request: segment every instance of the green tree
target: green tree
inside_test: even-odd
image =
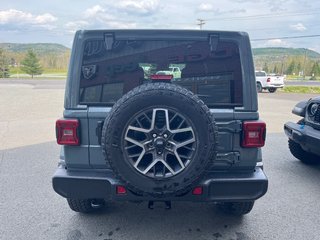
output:
[[[5,53],[3,49],[0,48],[0,78],[8,78],[9,76],[9,59],[7,58]]]
[[[294,60],[292,60],[288,67],[286,71],[286,74],[290,75],[293,74],[294,70],[296,66]]]
[[[277,65],[275,65],[273,69],[273,73],[277,73],[275,74],[279,73]]]
[[[315,62],[312,67],[311,74],[314,74],[314,76],[319,76],[320,74],[320,67],[318,63],[319,62]]]
[[[262,70],[268,73],[269,71],[269,69],[267,63],[265,62]]]
[[[22,65],[21,70],[26,73],[32,76],[33,79],[34,75],[41,75],[43,71],[43,70],[39,62],[39,60],[33,50],[28,50],[27,54],[21,63]]]

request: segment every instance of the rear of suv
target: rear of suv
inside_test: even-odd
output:
[[[111,201],[147,201],[151,209],[154,202],[164,202],[169,208],[172,201],[214,202],[228,213],[239,215],[250,213],[255,201],[267,192],[268,181],[263,171],[261,148],[264,144],[266,131],[265,123],[259,120],[255,75],[249,38],[246,33],[239,32],[174,30],[92,30],[76,32],[66,87],[63,118],[56,122],[57,143],[62,145],[59,164],[53,178],[53,187],[56,192],[67,199],[71,209],[78,212],[86,213],[99,209]],[[182,72],[180,78],[160,72],[176,68]]]

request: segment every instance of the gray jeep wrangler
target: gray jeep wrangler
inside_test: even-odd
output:
[[[239,32],[169,30],[92,30],[90,31],[78,31],[75,36],[66,88],[63,118],[56,122],[57,143],[62,145],[59,164],[53,178],[53,188],[57,193],[66,198],[71,209],[77,212],[87,213],[101,208],[110,201],[129,201],[136,202],[147,201],[150,208],[157,202],[163,202],[168,209],[171,205],[171,201],[215,202],[225,212],[237,215],[242,215],[250,212],[256,199],[264,195],[267,191],[268,181],[263,171],[261,148],[265,143],[266,128],[265,123],[259,120],[255,75],[249,38],[246,33]],[[174,78],[173,75],[158,73],[177,66],[181,71],[181,78]]]

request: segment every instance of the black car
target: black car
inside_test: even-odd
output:
[[[298,123],[288,122],[284,125],[284,130],[286,134],[289,138],[289,148],[292,154],[298,159],[304,163],[309,164],[313,164],[320,163],[320,97],[316,97],[309,100],[300,102],[293,108],[292,113],[297,115],[303,117]]]

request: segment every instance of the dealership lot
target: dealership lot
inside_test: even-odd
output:
[[[282,131],[283,123],[289,120],[298,121],[298,117],[291,114],[292,107],[300,100],[307,99],[313,95],[305,94],[263,93],[259,94],[259,109],[261,119],[267,122],[268,130],[267,143],[263,151],[265,170],[269,178],[269,192],[256,202],[254,209],[249,215],[239,218],[227,216],[217,211],[213,204],[173,203],[172,210],[166,210],[160,205],[153,210],[147,209],[147,204],[111,203],[102,214],[83,215],[72,212],[68,207],[65,200],[56,194],[51,187],[51,177],[56,167],[60,148],[55,143],[54,123],[57,118],[61,117],[63,109],[64,81],[0,81],[0,231],[0,239],[65,239],[69,240],[86,239],[225,239],[243,240],[248,239],[317,239],[320,233],[318,226],[318,215],[320,211],[319,194],[320,166],[306,166],[302,164],[291,155],[287,146],[287,139]]]

